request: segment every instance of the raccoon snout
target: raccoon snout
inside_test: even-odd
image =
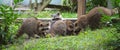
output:
[[[49,30],[49,28],[43,28],[42,31]]]

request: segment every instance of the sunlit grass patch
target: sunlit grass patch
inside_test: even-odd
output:
[[[111,48],[107,48],[106,44],[110,41],[114,39],[114,37],[115,29],[113,28],[106,28],[102,29],[99,29],[94,31],[88,30],[79,34],[78,36],[70,36],[60,37],[46,38],[34,39],[26,41],[22,44],[18,45],[14,45],[16,44],[10,46],[9,48],[3,49],[5,50],[7,49],[12,50],[101,50],[112,49],[112,46]]]
[[[28,11],[27,15],[26,13],[22,13],[20,17],[18,18],[24,18],[31,17],[44,18],[51,18],[51,15],[58,12],[59,11],[45,11],[39,12],[36,14],[32,11]],[[65,12],[60,12],[63,18],[76,18],[77,17],[77,13]]]

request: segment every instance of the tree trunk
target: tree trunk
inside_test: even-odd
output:
[[[86,11],[86,0],[77,0],[78,2],[78,11],[77,9],[78,17],[80,17],[82,15],[84,15]]]
[[[29,6],[32,10],[32,0],[29,0]]]
[[[39,10],[38,9],[38,3],[37,5],[38,0],[35,0],[34,7],[35,11]]]
[[[38,11],[40,12],[52,1],[50,0],[42,0],[41,6],[40,6]]]

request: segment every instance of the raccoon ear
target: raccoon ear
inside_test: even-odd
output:
[[[44,25],[40,22],[38,22],[38,27],[40,27]]]
[[[53,15],[50,16],[53,17]]]
[[[71,25],[68,27],[73,28],[73,26]]]
[[[58,15],[60,15],[59,11],[57,14]]]

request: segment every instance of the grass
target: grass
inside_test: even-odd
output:
[[[22,13],[19,18],[24,18],[31,17],[44,18],[51,18],[51,15],[58,12],[59,11],[45,11],[39,12],[36,14],[32,11],[27,11],[30,13]],[[63,11],[61,12],[60,12],[63,18],[77,18],[77,13],[73,12],[69,12]],[[110,18],[118,18],[118,14],[115,15]]]
[[[28,11],[31,13],[27,14],[23,13],[22,14],[19,18],[23,18],[32,17],[45,18],[51,18],[51,15],[58,12],[59,11],[45,11],[39,12],[36,14],[31,11]],[[60,12],[64,19],[65,18],[76,18],[77,17],[77,13],[65,12]]]
[[[114,28],[102,28],[104,29],[99,29],[94,31],[88,30],[84,32],[82,32],[77,36],[71,36],[59,37],[47,38],[33,39],[27,40],[23,43],[21,44],[15,43],[11,45],[9,45],[10,47],[2,49],[5,50],[111,50],[114,48],[112,47],[108,47],[107,44],[109,41],[115,40],[114,36],[115,30]]]

